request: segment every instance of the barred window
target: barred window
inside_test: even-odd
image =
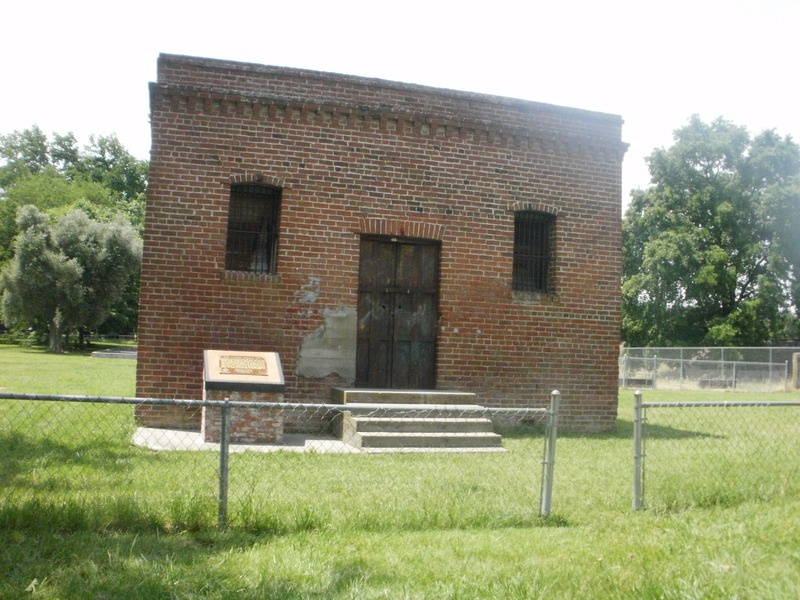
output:
[[[227,233],[225,265],[226,270],[243,271],[261,274],[271,274],[276,272],[277,245],[281,190],[273,187],[249,184],[232,184],[231,189]]]
[[[555,217],[550,214],[537,211],[524,210],[515,212],[512,290],[519,291],[550,292],[551,286],[552,239]]]

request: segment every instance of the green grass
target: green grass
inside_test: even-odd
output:
[[[39,348],[28,348],[0,344],[0,391],[36,394],[80,395],[95,396],[111,396],[115,397],[134,396],[135,390],[135,361],[123,359],[99,359],[91,357],[91,351],[129,345],[105,343],[95,344],[83,351],[60,354],[50,354]]]
[[[646,492],[652,508],[672,510],[720,504],[733,504],[750,500],[767,500],[783,496],[800,494],[800,408],[738,407],[649,408],[647,412],[646,439]],[[666,400],[775,400],[798,399],[798,394],[749,394],[709,392],[690,394],[651,393],[648,399],[658,402],[663,394]]]
[[[44,404],[11,426],[3,422],[2,481],[24,477],[26,489],[37,489],[36,500],[15,494],[0,517],[0,598],[91,598],[310,599],[629,598],[633,599],[796,598],[800,589],[800,495],[779,458],[767,463],[766,474],[785,482],[782,486],[735,485],[685,490],[684,481],[670,479],[676,470],[706,472],[710,441],[742,444],[712,416],[685,422],[680,415],[648,411],[647,511],[631,511],[632,393],[622,392],[618,431],[613,434],[559,436],[552,519],[541,521],[536,516],[542,438],[526,434],[505,438],[511,451],[501,457],[455,456],[237,455],[231,456],[233,528],[226,532],[215,531],[215,455],[211,453],[154,453],[128,444],[131,425],[129,407],[71,407],[67,414]],[[0,346],[0,386],[8,391],[119,396],[133,396],[134,361],[94,359]],[[714,392],[645,392],[645,400],[720,398]],[[723,394],[728,399],[800,399],[798,393],[777,395]],[[90,424],[96,433],[90,438],[75,434]],[[80,483],[89,481],[94,491],[88,498]],[[684,448],[699,444],[704,459]],[[34,436],[29,432],[44,429],[51,433]]]

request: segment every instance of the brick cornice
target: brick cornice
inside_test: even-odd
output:
[[[172,104],[172,108],[189,113],[270,118],[286,117],[301,120],[305,123],[367,128],[391,132],[412,134],[418,137],[462,139],[486,144],[525,148],[549,154],[584,155],[621,162],[629,144],[614,139],[588,135],[584,136],[538,130],[532,127],[514,126],[488,119],[479,120],[453,116],[445,117],[419,112],[404,106],[361,103],[352,105],[343,99],[341,103],[328,101],[319,102],[298,98],[178,84],[150,83],[151,105],[156,112],[159,98]]]

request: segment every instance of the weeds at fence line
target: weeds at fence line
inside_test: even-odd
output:
[[[478,427],[487,420],[504,434],[501,446],[458,451],[371,451],[333,434],[342,406],[273,404],[262,408],[281,411],[286,422],[312,418],[313,422],[330,422],[330,428],[318,435],[287,435],[282,445],[231,443],[229,454],[220,454],[219,444],[206,442],[200,433],[144,428],[134,418],[134,406],[143,400],[0,394],[0,451],[5,459],[0,467],[0,527],[29,530],[44,527],[66,530],[143,530],[194,531],[227,526],[256,532],[281,533],[315,530],[409,530],[536,525],[550,512],[556,431],[554,422],[543,438],[548,409],[459,409],[443,412],[423,407],[404,414],[402,418],[432,421],[448,419]],[[373,419],[388,418],[392,410],[376,406],[367,413]],[[205,404],[186,401],[147,400],[151,403]],[[206,402],[209,408],[223,403]]]
[[[672,511],[695,507],[730,506],[751,500],[761,501],[800,493],[800,401],[643,402],[643,393],[638,390],[635,394],[634,417],[634,452],[633,507],[638,510],[645,507],[645,491],[648,497],[647,506]]]

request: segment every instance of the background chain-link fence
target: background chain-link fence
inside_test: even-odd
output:
[[[658,356],[642,357],[622,355],[619,360],[619,382],[621,387],[632,388],[645,388],[669,390],[694,389],[728,390],[763,392],[787,391],[789,383],[789,363],[749,362],[734,360],[707,360],[695,358],[667,358]]]
[[[800,352],[800,346],[746,347],[632,347],[624,346],[620,355],[634,358],[651,359],[655,357],[664,359],[679,360],[693,360],[731,362],[745,362],[783,364],[791,361],[794,353]]]
[[[697,506],[730,505],[748,501],[770,499],[800,492],[800,401],[689,402],[644,402],[642,392],[636,392],[634,421],[634,470],[633,509],[648,507],[675,510]]]
[[[55,528],[161,528],[169,530],[194,530],[220,525],[270,532],[336,528],[387,529],[520,525],[549,513],[555,455],[556,392],[551,409],[512,409],[407,407],[280,404],[51,396],[0,394],[0,526],[13,527],[44,519]],[[136,407],[158,403],[215,412],[221,417],[218,431],[211,425],[198,432],[141,427],[135,416]],[[330,424],[321,434],[283,433],[278,443],[246,443],[240,437],[253,408],[271,413],[281,423],[306,421]]]

